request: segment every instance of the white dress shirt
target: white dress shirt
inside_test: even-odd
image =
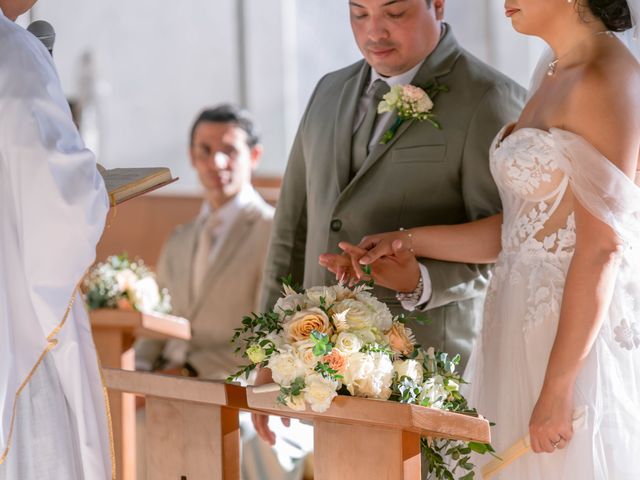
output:
[[[233,198],[219,208],[214,210],[207,201],[204,201],[196,220],[199,236],[210,216],[215,215],[217,220],[215,227],[210,233],[212,237],[208,259],[208,266],[212,265],[218,254],[240,212],[249,204],[255,203],[255,198],[260,196],[249,183]],[[183,366],[187,360],[189,349],[189,342],[170,340],[165,345],[162,355],[167,362],[164,368],[168,369]],[[140,359],[135,362],[138,369],[153,370],[151,362]],[[191,262],[195,262],[199,255],[195,255]]]
[[[208,259],[209,266],[213,263],[221,247],[224,243],[240,211],[249,204],[254,203],[253,199],[260,196],[249,183],[233,198],[219,208],[213,210],[208,201],[204,201],[196,221],[198,225],[199,230],[203,228],[206,221],[210,215],[215,215],[218,221],[214,230],[211,232],[215,239],[212,243]]]

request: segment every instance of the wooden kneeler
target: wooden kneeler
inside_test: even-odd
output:
[[[246,406],[244,388],[223,383],[139,372],[105,369],[105,379],[109,389],[145,395],[146,399],[146,459],[138,459],[146,462],[147,478],[155,480],[240,480],[240,437],[238,409]]]
[[[266,413],[312,421],[314,425],[314,480],[350,479],[355,480],[385,479],[390,480],[421,480],[420,437],[445,438],[490,443],[490,427],[486,419],[446,412],[436,409],[385,401],[343,396],[336,397],[328,410],[323,413],[315,413],[311,411],[297,412],[276,403],[278,392],[264,393],[264,387],[248,388],[247,401],[250,409]]]

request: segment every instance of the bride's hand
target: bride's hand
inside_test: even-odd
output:
[[[364,249],[350,244],[346,242],[339,243],[339,247],[350,256],[352,264],[352,269],[360,280],[369,280],[370,278],[378,285],[400,292],[412,292],[416,287],[420,278],[420,270],[418,262],[414,255],[405,246],[402,241],[396,240],[391,243],[391,253],[378,259],[370,265],[371,269],[371,276],[369,277],[362,269],[359,264],[362,264],[362,259],[368,252]]]
[[[407,231],[401,230],[365,236],[358,245],[359,248],[369,251],[360,257],[359,263],[362,265],[370,265],[380,258],[386,256],[394,255],[393,243],[397,241],[402,242],[403,246],[410,251],[412,250],[411,234]]]
[[[573,436],[572,418],[573,414],[573,406],[572,389],[566,388],[546,391],[542,392],[534,408],[529,425],[532,450],[537,453],[547,452],[551,453],[556,449],[564,449]]]

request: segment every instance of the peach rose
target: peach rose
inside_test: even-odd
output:
[[[322,359],[323,362],[328,363],[330,368],[340,373],[344,372],[344,369],[346,365],[347,359],[337,348],[333,348],[330,354],[324,356]]]
[[[313,331],[317,331],[321,333],[330,334],[331,330],[329,319],[325,313],[319,308],[310,308],[312,309],[303,310],[294,314],[290,320],[284,326],[285,332],[289,340],[294,342],[308,339]]]
[[[398,354],[407,355],[411,354],[414,349],[414,344],[413,335],[410,329],[405,327],[402,323],[394,322],[390,330],[386,334],[389,339],[389,344],[392,350]]]

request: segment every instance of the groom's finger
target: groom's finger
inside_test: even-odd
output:
[[[361,279],[366,276],[366,275],[362,269],[360,261],[362,257],[366,254],[366,250],[359,247],[353,245],[347,242],[341,242],[337,245],[350,257],[351,267],[353,268],[354,272],[358,279]]]

